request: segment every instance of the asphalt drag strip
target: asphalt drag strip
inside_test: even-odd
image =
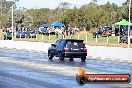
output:
[[[33,88],[37,88],[37,86],[40,86],[37,81],[44,81],[44,85],[45,83],[48,84],[47,88],[50,88],[48,85],[53,84],[55,84],[50,87],[53,88],[56,84],[56,87],[54,88],[79,88],[77,87],[86,88],[106,88],[107,85],[107,88],[131,88],[129,84],[124,85],[108,84],[87,84],[83,86],[81,86],[76,83],[75,76],[77,72],[76,69],[77,69],[76,67],[64,66],[63,67],[58,64],[51,64],[41,63],[33,61],[23,60],[15,58],[7,57],[0,57],[0,75],[2,79],[3,75],[6,81],[6,77],[8,78],[13,77],[15,77],[11,75],[19,76],[12,79],[19,80],[25,83],[29,84],[33,84],[26,81],[28,80],[32,80],[35,79],[34,81],[37,85],[36,87],[34,86]],[[21,80],[21,77],[26,77],[28,79],[25,81],[23,80]],[[96,73],[96,72],[89,70],[87,70],[89,74],[90,73]],[[26,86],[31,86],[32,85],[27,85],[23,88],[31,88],[29,87]],[[20,80],[15,78],[19,78],[20,75]],[[41,88],[44,88],[46,87],[46,86],[42,85],[43,86],[45,86]],[[5,72],[5,76],[4,74]],[[46,83],[47,81],[48,83]],[[13,86],[12,88],[14,88]],[[42,87],[38,87],[40,88]],[[9,74],[9,77],[8,76]]]

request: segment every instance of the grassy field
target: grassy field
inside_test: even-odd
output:
[[[76,39],[80,39],[84,40],[85,44],[91,45],[96,46],[94,45],[99,46],[105,46],[120,47],[127,47],[127,44],[123,43],[118,44],[118,40],[117,36],[112,36],[108,37],[108,43],[107,41],[107,37],[102,37],[95,39],[97,38],[93,38],[92,33],[87,32],[83,33],[85,32],[79,32],[81,33],[77,33],[71,36],[65,36],[65,38],[70,39],[71,38]],[[62,35],[58,35],[58,38],[56,38],[56,35],[52,35],[48,36],[47,35],[37,34],[37,38],[21,38],[23,39],[18,38],[14,38],[14,40],[19,41],[27,41],[42,42],[48,42],[53,43],[58,39],[63,38],[63,36]],[[5,33],[0,32],[0,39],[3,40],[3,36]],[[132,45],[130,46],[131,48],[132,46]]]
[[[3,40],[4,39],[4,35],[5,33],[4,32],[0,32],[0,40]]]

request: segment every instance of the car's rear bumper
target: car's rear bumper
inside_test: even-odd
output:
[[[69,58],[70,57],[76,58],[80,58],[84,56],[87,56],[87,52],[65,52],[65,57]]]

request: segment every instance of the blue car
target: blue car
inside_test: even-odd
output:
[[[47,32],[47,28],[41,27],[39,27],[39,31],[38,29],[39,34],[46,34]]]
[[[16,38],[29,38],[30,36],[31,35],[27,32],[18,32],[16,36]]]
[[[103,28],[97,30],[97,31],[93,33],[93,36],[95,37],[98,36],[96,37],[105,36],[111,36],[112,32],[112,27],[106,26],[105,27],[101,27]]]
[[[28,33],[30,34],[29,38],[36,38],[36,33],[37,35],[36,31],[33,30]]]
[[[70,39],[61,39],[57,40],[55,44],[51,44],[51,46],[48,50],[48,55],[49,59],[52,59],[55,55],[55,57],[59,57],[60,60],[64,60],[64,58],[70,58],[70,60],[73,60],[73,58],[81,58],[82,61],[85,61],[86,60],[87,52],[87,48],[86,48],[84,43],[82,42],[85,40]]]

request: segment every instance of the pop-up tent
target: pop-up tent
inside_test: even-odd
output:
[[[114,24],[115,25],[129,25],[129,23],[129,22],[124,19],[123,20]],[[131,26],[132,24],[132,23],[130,23]]]
[[[131,29],[132,23],[127,21],[128,20],[123,19],[123,20],[114,24],[113,26],[119,26],[119,30],[118,28],[119,32],[119,36],[120,36],[120,32],[122,32],[121,28],[122,30],[123,28],[123,31],[127,31],[128,29],[129,24],[130,26],[130,31]],[[119,43],[119,38],[118,41]],[[122,28],[121,27],[122,25]]]
[[[51,26],[57,26],[59,27],[66,26],[60,22],[57,21],[53,23],[52,22]]]

